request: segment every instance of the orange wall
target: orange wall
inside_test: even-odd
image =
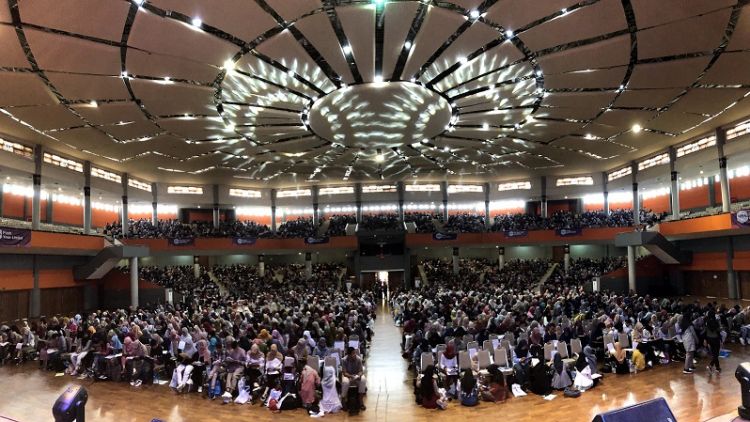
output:
[[[30,270],[0,270],[0,290],[27,290],[33,288],[33,272]],[[73,277],[73,273],[72,268],[68,269],[47,269],[39,271],[39,284],[40,288],[57,288],[78,286]]]
[[[236,215],[236,220],[241,221],[253,221],[259,224],[268,225],[270,228],[271,224],[271,216],[269,215],[264,216],[250,215],[240,215]]]
[[[668,195],[659,196],[650,198],[643,201],[642,208],[649,209],[653,212],[657,213],[670,211],[670,196]]]
[[[74,205],[56,202],[53,205],[52,215],[53,223],[64,224],[83,227],[83,207],[79,205]]]
[[[0,270],[0,290],[25,290],[33,288],[33,275],[31,270]]]
[[[731,214],[720,214],[716,215],[677,221],[666,222],[659,225],[659,230],[663,235],[668,236],[682,235],[686,234],[707,232],[732,229]]]
[[[96,228],[102,228],[111,223],[115,222],[119,220],[119,213],[96,209],[92,209],[92,226]]]
[[[24,197],[16,195],[12,195],[6,192],[7,193],[3,193],[3,206],[2,212],[4,217],[12,217],[22,219],[24,218]]]
[[[746,200],[750,198],[750,177],[736,177],[729,180],[730,190],[730,195],[733,202],[737,202]],[[720,187],[716,188],[719,192],[719,199],[720,197]],[[719,201],[720,204],[720,198]]]
[[[687,190],[680,190],[680,209],[685,210],[700,208],[705,208],[709,206],[709,190],[707,185],[702,186]]]

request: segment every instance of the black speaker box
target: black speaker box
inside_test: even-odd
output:
[[[591,422],[642,422],[646,421],[653,422],[675,422],[677,421],[666,401],[662,398],[658,398],[615,410],[600,414],[595,417]]]

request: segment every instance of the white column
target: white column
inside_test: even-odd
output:
[[[92,225],[91,190],[90,186],[91,182],[91,165],[89,161],[85,161],[84,164],[84,184],[83,191],[84,189],[83,217],[83,234],[91,234],[92,230]]]
[[[312,276],[312,266],[311,253],[306,251],[305,256],[305,274],[307,279],[310,279]]]
[[[214,229],[220,227],[220,217],[219,194],[219,185],[214,183],[213,188],[213,210],[212,221]]]
[[[504,247],[499,247],[498,250],[498,269],[501,270],[503,269],[505,262],[505,251]]]
[[[139,280],[138,267],[138,258],[133,256],[130,260],[130,264],[129,268],[130,274],[130,288],[131,308],[136,309],[139,304],[139,289],[138,284]]]
[[[564,249],[564,270],[565,274],[568,274],[570,269],[570,259],[571,261],[570,252],[570,246],[565,244]]]
[[[265,275],[265,268],[264,255],[259,255],[258,260],[258,273],[260,277],[264,277]]]
[[[447,222],[449,217],[448,206],[448,193],[447,189],[448,185],[447,182],[442,182],[441,185],[442,202],[443,206],[443,222]]]
[[[152,188],[152,224],[156,225],[158,221],[158,203],[157,184],[153,182],[151,186]]]
[[[546,176],[542,176],[540,186],[541,190],[540,213],[542,218],[548,218],[547,195],[547,180]]]
[[[168,305],[173,305],[173,289],[171,288],[165,288],[165,303],[170,304]]]
[[[41,145],[36,145],[34,152],[35,172],[33,175],[33,187],[32,210],[32,230],[39,230],[41,219],[41,181],[42,173],[43,151]],[[48,201],[52,199],[49,197]]]
[[[452,266],[453,274],[458,274],[460,270],[459,254],[459,250],[458,246],[453,248],[452,257]]]
[[[609,215],[610,213],[609,207],[608,190],[608,176],[607,172],[602,172],[603,197],[603,211],[605,215]]]
[[[636,290],[636,267],[635,250],[635,246],[628,246],[627,249],[628,254],[627,258],[628,278],[628,288],[631,292]]]
[[[318,196],[319,194],[319,190],[318,186],[313,186],[311,190],[312,197],[313,217],[313,225],[316,229],[320,223],[319,206],[319,200]]]
[[[727,159],[724,153],[724,149],[723,149],[726,139],[726,134],[724,130],[720,128],[716,128],[716,143],[719,161],[719,172],[721,192],[722,202],[722,213],[728,213],[731,209],[731,200],[727,169]]]
[[[671,205],[672,217],[676,220],[680,218],[680,212],[679,195],[680,193],[678,179],[678,173],[675,168],[676,164],[676,153],[674,148],[670,146],[669,151],[670,163],[670,177],[671,183],[670,187],[671,201]]]
[[[632,173],[631,171],[632,183],[632,207],[634,222],[635,226],[640,224],[640,201],[638,189],[637,174],[638,168],[637,163],[633,162],[631,165]]]
[[[124,237],[126,237],[128,233],[129,229],[128,204],[128,174],[124,173],[121,177],[122,187],[123,191],[121,207],[121,218],[122,232]]]
[[[485,217],[485,225],[487,230],[489,230],[492,224],[491,220],[490,211],[490,183],[485,183],[483,186],[485,197],[485,201],[484,205],[485,205],[484,211]]]

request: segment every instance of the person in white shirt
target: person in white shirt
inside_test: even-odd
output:
[[[457,356],[455,348],[455,344],[451,341],[441,356],[438,365],[439,369],[445,376],[444,386],[449,396],[456,397],[457,395],[457,384],[459,376],[459,372]]]

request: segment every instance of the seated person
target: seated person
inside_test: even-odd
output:
[[[440,394],[437,384],[437,377],[434,366],[430,365],[424,371],[421,378],[418,391],[422,406],[428,409],[439,409],[444,410],[447,406],[447,402]]]
[[[324,366],[323,372],[322,387],[323,393],[322,398],[319,404],[321,416],[330,413],[336,413],[342,409],[342,405],[336,388],[335,369],[331,366]]]
[[[357,354],[357,350],[350,346],[347,350],[347,355],[342,361],[342,396],[346,397],[350,384],[357,384],[359,392],[359,401],[361,410],[366,410],[363,399],[367,387],[365,377],[363,373],[363,365],[362,360]]]
[[[440,358],[439,367],[444,376],[444,386],[449,396],[456,397],[456,385],[458,381],[459,374],[457,358],[455,350],[455,346],[453,342],[450,342]]]
[[[180,354],[178,358],[179,362],[173,373],[172,379],[169,386],[177,393],[187,392],[192,384],[191,374],[194,368],[191,364],[192,360],[190,357],[185,354]]]
[[[563,390],[568,387],[572,384],[571,376],[559,353],[555,353],[553,360],[553,366],[554,372],[552,380],[552,388],[559,390]]]
[[[247,359],[245,350],[240,347],[238,342],[229,336],[228,340],[230,345],[225,362],[227,374],[226,389],[222,397],[226,399],[231,399],[233,394],[237,388],[237,384],[245,369],[245,363]]]
[[[475,378],[471,369],[465,369],[463,372],[460,383],[460,401],[463,406],[476,406],[478,403],[478,388],[476,378]]]
[[[503,402],[507,399],[508,391],[504,376],[497,365],[493,364],[487,368],[488,374],[485,378],[485,382],[480,386],[481,396],[484,401],[493,402]]]

